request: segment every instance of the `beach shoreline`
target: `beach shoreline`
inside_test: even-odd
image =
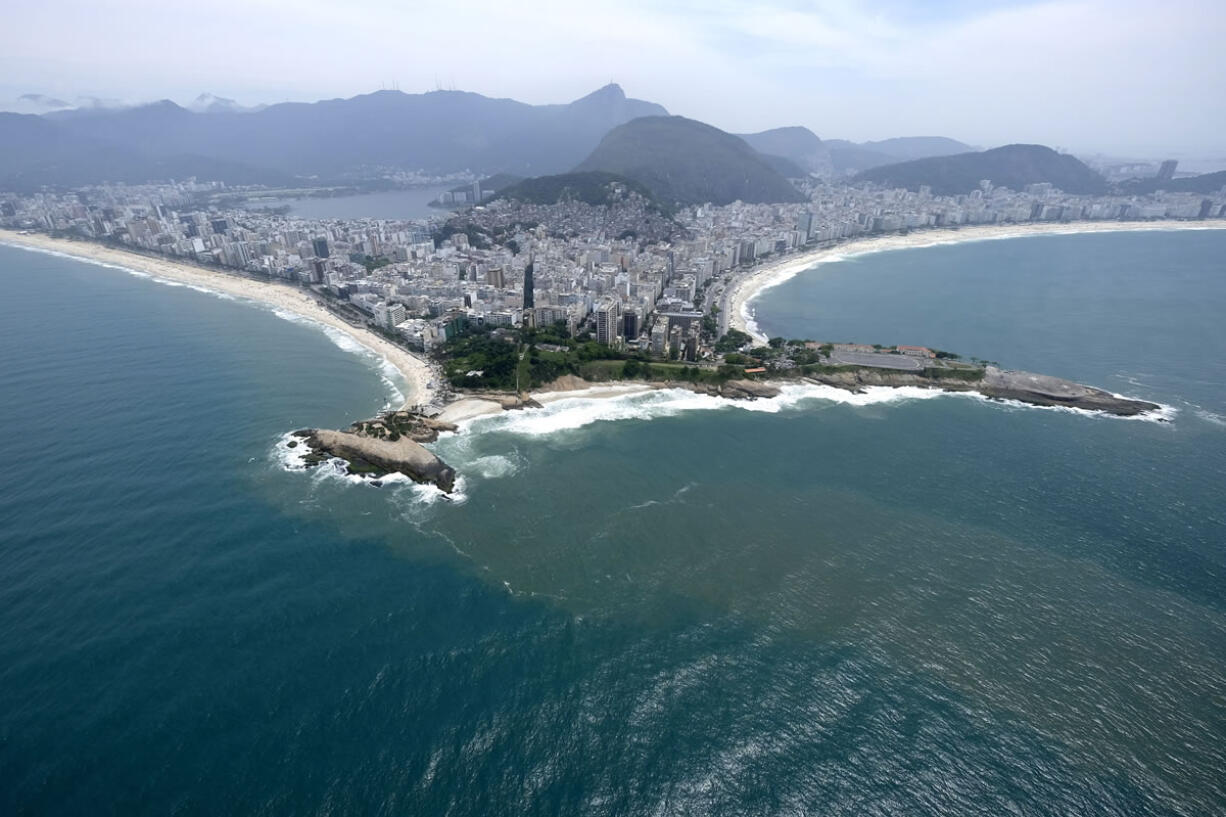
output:
[[[22,249],[60,255],[89,263],[117,268],[162,280],[265,305],[343,334],[390,365],[399,373],[405,389],[403,408],[435,403],[439,392],[429,384],[442,378],[428,361],[388,341],[369,329],[352,325],[331,312],[307,292],[291,285],[273,281],[262,281],[239,274],[198,267],[167,257],[153,257],[86,241],[55,238],[38,233],[21,233],[0,228],[0,244]]]
[[[768,339],[754,320],[749,307],[763,292],[819,265],[877,252],[942,246],[975,241],[998,240],[1036,236],[1139,231],[1226,230],[1226,221],[1185,221],[1168,219],[1142,222],[1118,221],[1057,223],[1027,223],[1003,225],[971,225],[959,227],[922,229],[908,233],[855,238],[841,243],[810,249],[772,261],[736,275],[723,294],[720,304],[729,328],[747,333],[759,344],[765,344]]]

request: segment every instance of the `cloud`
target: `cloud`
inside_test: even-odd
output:
[[[1215,146],[1225,126],[1226,73],[1215,54],[1226,37],[1226,11],[1209,0],[1028,2],[949,0],[920,3],[781,0],[650,3],[642,0],[527,0],[514,4],[468,1],[414,6],[383,0],[348,3],[215,0],[206,11],[186,16],[177,5],[147,0],[102,4],[77,0],[54,0],[10,9],[0,57],[0,77],[21,77],[25,88],[0,87],[0,98],[34,90],[68,99],[82,93],[147,100],[167,96],[186,102],[205,91],[251,103],[352,95],[395,82],[406,92],[452,87],[537,103],[567,101],[615,79],[632,94],[736,132],[803,123],[824,136],[874,138],[915,133],[944,134],[981,144],[1024,141],[1116,149],[1154,145]]]

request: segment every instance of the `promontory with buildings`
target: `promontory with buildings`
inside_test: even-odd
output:
[[[703,201],[703,187],[663,197],[650,169],[637,169],[625,158],[637,137],[632,127],[598,149],[579,172],[538,179],[511,177],[484,186],[476,176],[448,195],[456,211],[404,220],[302,218],[252,207],[248,199],[277,194],[276,188],[195,179],[153,184],[97,184],[0,194],[0,227],[81,240],[196,266],[203,271],[283,283],[306,292],[334,315],[420,357],[432,370],[429,387],[411,397],[413,417],[434,418],[457,395],[508,393],[521,405],[526,395],[562,378],[678,385],[733,396],[769,396],[765,381],[802,380],[855,389],[876,385],[921,385],[1047,405],[1062,405],[1128,415],[1157,407],[1051,378],[1016,373],[921,346],[862,346],[856,341],[925,341],[921,339],[827,338],[792,340],[753,337],[735,305],[745,303],[747,280],[782,263],[804,264],[808,254],[866,239],[1061,225],[1071,229],[1104,225],[1144,226],[1155,221],[1213,226],[1226,217],[1226,188],[1200,192],[1156,184],[1069,193],[1046,181],[1011,188],[985,177],[965,192],[940,194],[927,184],[891,186],[865,179],[832,178],[755,154],[741,139],[652,116],[668,140],[696,130],[712,151],[762,176],[745,198],[779,198],[776,178],[788,177],[789,202]],[[364,461],[372,474],[387,473],[395,463],[413,462],[414,477],[449,487],[455,475],[441,463],[430,462],[411,435],[359,423],[344,439],[305,430],[302,441]],[[414,450],[388,457],[372,449],[356,454],[356,439],[390,445],[410,440]],[[914,180],[922,170],[903,167],[898,174]],[[712,200],[738,193],[726,184]],[[602,171],[600,155],[619,166]]]

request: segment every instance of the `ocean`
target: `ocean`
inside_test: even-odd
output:
[[[0,426],[9,434],[0,474],[0,806],[5,814],[845,814],[1206,815],[1226,812],[1226,329],[1226,231],[1032,237],[880,253],[824,265],[765,292],[753,305],[769,336],[923,344],[1081,381],[1163,404],[1167,421],[1117,419],[908,390],[851,395],[817,387],[789,387],[780,398],[734,404],[674,390],[479,418],[435,446],[464,476],[455,500],[413,484],[372,489],[333,471],[287,471],[283,435],[302,426],[344,426],[395,399],[380,365],[306,323],[281,320],[269,310],[58,257],[0,246]]]

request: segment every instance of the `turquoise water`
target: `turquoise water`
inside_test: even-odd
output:
[[[389,397],[378,368],[315,331],[257,308],[71,261],[1,247],[0,426],[10,433],[0,483],[0,805],[4,813],[431,813],[1214,814],[1226,809],[1226,523],[1221,486],[1226,467],[1226,338],[1221,327],[1226,232],[1033,238],[874,255],[821,268],[764,294],[757,317],[771,335],[929,344],[1083,380],[1174,407],[1172,423],[1107,419],[951,397],[844,396],[815,389],[735,407],[679,392],[574,404],[480,420],[437,446],[466,476],[459,502],[413,487],[380,490],[282,468],[277,441],[302,425],[340,425],[376,411]]]

